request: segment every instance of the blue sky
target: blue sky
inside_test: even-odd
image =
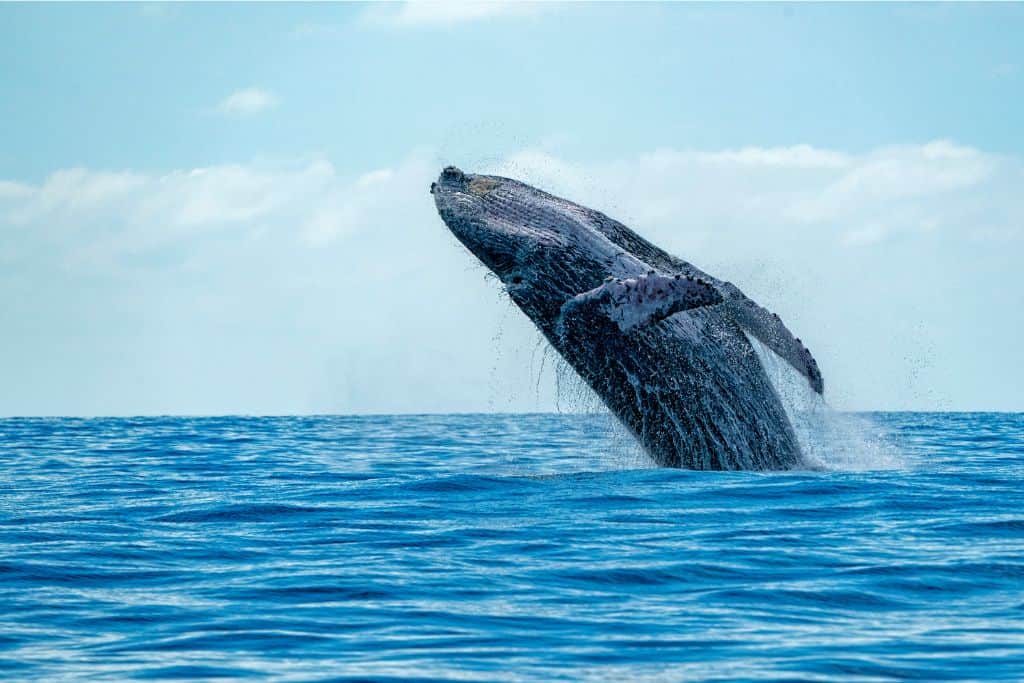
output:
[[[483,5],[0,5],[0,325],[0,373],[5,379],[0,414],[277,413],[552,409],[558,401],[552,362],[532,329],[439,224],[426,190],[441,164],[513,174],[609,212],[680,255],[732,281],[780,314],[819,358],[833,404],[852,409],[1024,409],[1024,364],[1017,363],[1024,294],[1018,267],[1023,235],[1024,5],[516,5]]]

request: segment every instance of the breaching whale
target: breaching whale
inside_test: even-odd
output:
[[[784,469],[806,465],[793,427],[754,346],[764,346],[795,369],[817,395],[823,392],[822,376],[812,355],[778,318],[746,297],[734,284],[712,277],[691,264],[669,254],[608,216],[511,179],[497,176],[468,174],[448,166],[430,188],[439,214],[456,238],[499,278],[510,297],[659,465],[703,470]]]

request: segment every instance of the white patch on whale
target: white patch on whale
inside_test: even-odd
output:
[[[811,388],[806,378],[777,354],[750,334],[745,333],[783,406],[796,435],[804,458],[811,467],[833,470],[867,470],[900,468],[902,464],[894,447],[864,419],[834,411],[822,397]]]

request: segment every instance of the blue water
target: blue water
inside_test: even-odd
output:
[[[667,680],[776,678],[793,680],[1024,679],[1024,414],[883,414],[870,416],[902,452],[898,469],[791,473],[703,473],[647,468],[603,417],[573,415],[241,418],[0,419],[0,674],[26,680],[270,678],[274,679]]]

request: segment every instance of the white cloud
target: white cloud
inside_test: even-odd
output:
[[[769,148],[753,147],[702,154],[700,158],[705,161],[713,163],[778,167],[839,168],[846,166],[850,160],[848,155],[833,151],[814,148],[808,145],[798,145],[790,147]]]
[[[14,387],[9,397],[37,396],[41,412],[373,412],[551,408],[553,388],[546,378],[537,390],[537,333],[483,277],[484,271],[441,225],[427,190],[443,162],[429,153],[416,153],[384,169],[343,171],[324,160],[223,165],[158,174],[71,169],[56,172],[39,184],[0,181],[0,316],[9,332],[0,341],[0,373]],[[780,315],[811,347],[823,367],[831,396],[841,407],[1020,407],[1009,390],[984,404],[984,387],[1024,383],[1021,372],[1002,363],[1024,330],[1017,260],[1024,238],[1023,166],[1020,161],[943,141],[890,147],[854,154],[805,146],[711,151],[663,150],[612,161],[583,163],[527,148],[491,168],[608,212],[666,249],[734,282]],[[32,412],[30,404],[8,399],[0,412]],[[959,403],[962,385],[981,386]],[[99,374],[87,382],[82,367]]]
[[[943,140],[925,144],[887,147],[856,155],[804,145],[778,148],[747,148],[714,152],[675,150],[661,150],[632,159],[594,164],[574,164],[539,150],[524,150],[496,166],[495,171],[525,178],[608,209],[609,213],[627,216],[635,223],[666,231],[666,238],[679,240],[682,247],[729,235],[748,243],[750,235],[767,235],[781,229],[791,236],[800,233],[852,246],[878,243],[888,237],[947,225],[955,216],[958,232],[970,231],[982,223],[993,194],[998,192],[1000,205],[1020,206],[1010,180],[1020,172],[1020,163]],[[851,232],[862,237],[851,240]]]
[[[0,200],[8,198],[14,198],[26,196],[32,192],[32,188],[26,184],[8,181],[0,181]]]
[[[89,237],[94,248],[106,241],[114,260],[118,245],[136,249],[191,237],[193,232],[223,230],[243,222],[248,227],[320,190],[336,177],[333,167],[323,160],[297,166],[226,165],[179,171],[158,175],[124,172],[92,171],[80,168],[57,171],[38,186],[24,186],[9,204],[5,219],[13,225],[34,225],[39,231],[52,232],[57,239],[66,226],[102,224],[105,230]]]
[[[402,28],[425,27],[446,27],[499,17],[520,16],[536,14],[551,6],[538,2],[528,2],[493,0],[476,1],[444,0],[416,0],[396,3],[378,3],[369,5],[359,19],[362,24]]]
[[[797,219],[811,222],[832,219],[853,211],[862,211],[867,207],[889,206],[901,200],[961,192],[984,183],[987,177],[996,170],[1000,160],[968,147],[959,147],[944,140],[923,145],[886,148],[862,157],[843,174],[816,196],[809,198],[794,207],[792,214]]]
[[[252,115],[276,106],[278,102],[277,97],[268,91],[256,88],[249,88],[234,92],[223,99],[217,106],[217,110],[222,114],[240,116]]]

